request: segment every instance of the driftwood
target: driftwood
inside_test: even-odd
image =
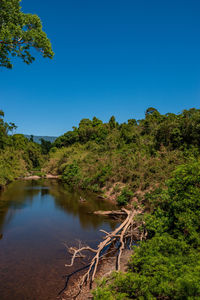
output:
[[[95,211],[92,213],[96,215],[111,216],[123,216],[128,214],[124,211],[122,210],[113,210],[111,211]]]
[[[100,211],[94,213],[97,214],[110,216],[111,215],[126,216],[125,220],[112,232],[108,232],[101,230],[99,230],[105,234],[104,240],[99,243],[96,250],[88,246],[81,247],[80,243],[78,248],[72,247],[68,248],[69,253],[72,255],[70,264],[67,264],[64,266],[69,267],[73,266],[76,258],[84,257],[83,252],[90,252],[94,254],[89,264],[87,265],[88,269],[86,273],[82,277],[80,281],[78,291],[74,298],[75,300],[80,293],[83,286],[89,284],[89,287],[92,288],[92,284],[95,278],[95,277],[99,263],[109,252],[113,252],[113,247],[117,253],[116,258],[116,271],[120,271],[120,267],[121,255],[126,246],[130,248],[134,241],[145,239],[147,234],[144,228],[141,231],[141,225],[144,225],[144,223],[134,220],[135,216],[143,212],[140,210],[128,210],[124,208],[120,211],[108,211],[104,212]]]

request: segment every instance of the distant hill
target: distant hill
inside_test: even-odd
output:
[[[33,141],[40,144],[41,143],[40,139],[44,139],[46,141],[54,142],[57,137],[51,136],[34,136],[33,134]],[[29,139],[31,138],[31,135],[26,135],[24,134],[25,137]]]

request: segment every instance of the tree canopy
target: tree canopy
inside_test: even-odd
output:
[[[31,51],[33,48],[39,51],[45,57],[52,58],[54,55],[51,45],[50,41],[47,37],[46,33],[42,30],[42,24],[40,19],[37,15],[28,13],[22,13],[20,5],[20,0],[0,0],[0,67],[12,68],[11,57],[20,57],[24,62],[28,64],[32,63],[35,59]]]

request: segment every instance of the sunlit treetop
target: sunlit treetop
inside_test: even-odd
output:
[[[20,57],[24,62],[28,64],[32,63],[35,59],[31,53],[31,49],[34,48],[40,52],[43,57],[53,58],[54,54],[51,45],[50,41],[47,37],[46,33],[42,29],[42,24],[40,18],[36,15],[31,14],[27,13],[22,13],[20,5],[20,0],[0,0],[0,67],[12,68],[13,66],[11,60],[12,57]]]

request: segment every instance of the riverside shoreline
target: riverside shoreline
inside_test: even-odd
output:
[[[98,279],[99,280],[101,280],[110,276],[112,272],[116,271],[115,266],[115,257],[108,257],[107,259],[103,260],[100,264],[98,268],[96,279],[93,285],[91,290],[88,284],[82,288],[81,292],[76,299],[77,300],[89,300],[93,299],[92,290],[94,290],[97,286]],[[82,277],[84,273],[80,273],[80,274],[74,276],[70,281],[67,289],[61,294],[59,299],[62,300],[68,300],[73,299],[74,296],[79,288],[79,285]],[[133,250],[131,250],[127,249],[123,251],[121,259],[121,272],[127,272],[128,268],[128,263],[132,254],[133,254]]]
[[[47,174],[43,176],[34,175],[26,176],[20,179],[27,180],[36,180],[44,178],[45,179],[59,179],[59,176],[57,175]]]

